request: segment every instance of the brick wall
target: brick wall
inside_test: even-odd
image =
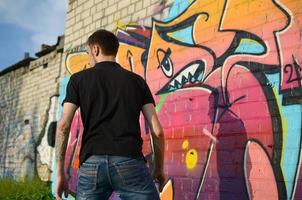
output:
[[[75,1],[69,1],[69,3],[65,28],[65,34],[66,38],[65,43],[65,47],[74,47],[85,43],[89,35],[96,30],[100,28],[104,28],[111,31],[115,30],[119,24],[126,24],[134,22],[142,21],[143,24],[147,24],[151,25],[151,17],[154,13],[154,9],[159,5],[158,0],[122,0],[118,1],[114,0],[77,0]],[[157,18],[162,18],[164,14],[159,12]]]
[[[86,68],[88,63],[85,51],[85,42],[91,33],[101,27],[115,32],[120,41],[120,47],[117,58],[118,62],[125,68],[134,72],[146,79],[153,93],[157,104],[156,109],[165,132],[165,171],[168,181],[161,199],[258,199],[298,199],[302,196],[300,172],[301,126],[301,70],[302,56],[301,29],[302,5],[300,0],[267,1],[255,0],[222,1],[184,0],[163,1],[139,0],[116,1],[110,0],[96,1],[72,0],[69,4],[66,24],[63,67],[66,71],[61,83],[59,102],[63,101],[65,87],[70,75]],[[76,141],[76,131],[72,129],[70,142],[77,141],[76,149],[68,148],[66,165],[72,173],[69,178],[70,188],[75,193],[77,172],[75,165],[80,147],[80,136]],[[141,123],[144,142],[143,152],[148,159],[151,167],[153,153],[150,147],[150,135]],[[73,127],[81,127],[78,111],[73,123]],[[76,159],[72,160],[74,151]]]
[[[63,45],[63,37],[58,43],[55,49],[26,64],[6,73],[0,75],[0,100],[1,106],[0,119],[0,148],[1,146],[0,173],[1,177],[10,177],[22,180],[25,176],[32,177],[37,174],[43,181],[51,181],[52,167],[52,160],[53,148],[47,142],[47,130],[51,121],[55,120],[54,114],[57,109],[58,90],[59,86],[61,68]]]

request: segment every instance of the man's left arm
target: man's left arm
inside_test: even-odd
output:
[[[63,103],[62,116],[58,124],[56,132],[55,148],[56,150],[56,160],[57,178],[56,195],[57,199],[60,199],[63,192],[64,190],[65,196],[68,194],[68,184],[66,178],[65,180],[64,168],[64,164],[65,156],[70,129],[74,114],[78,106],[72,103],[67,102]]]

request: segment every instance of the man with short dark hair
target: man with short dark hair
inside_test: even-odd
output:
[[[64,160],[67,142],[71,124],[76,109],[80,107],[84,129],[80,153],[80,165],[76,199],[108,199],[113,191],[122,199],[157,200],[159,196],[142,154],[142,141],[139,121],[140,111],[142,111],[151,131],[155,157],[155,167],[153,179],[160,183],[160,191],[165,180],[163,172],[164,140],[163,131],[155,111],[155,103],[150,90],[144,79],[138,75],[121,67],[115,60],[119,45],[116,36],[107,30],[98,30],[89,37],[87,43],[89,62],[93,67],[72,75],[67,86],[65,98],[63,102],[62,116],[57,128],[56,141],[57,180],[56,191],[56,199],[61,199],[62,193],[68,194],[68,185],[64,173]]]

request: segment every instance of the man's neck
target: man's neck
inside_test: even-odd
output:
[[[101,56],[103,57],[99,57],[96,59],[97,63],[107,61],[116,62],[116,58],[113,56]]]

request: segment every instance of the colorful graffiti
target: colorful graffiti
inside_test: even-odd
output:
[[[166,142],[164,168],[168,181],[160,199],[295,199],[302,198],[300,165],[301,133],[301,114],[302,90],[301,83],[302,41],[301,32],[302,28],[301,1],[293,0],[256,0],[252,1],[238,0],[222,0],[212,1],[202,0],[188,1],[174,0],[168,18],[163,21],[152,19],[152,27],[129,25],[117,30],[116,34],[120,41],[120,48],[116,59],[123,67],[144,77],[153,92],[157,104],[156,110],[164,129]],[[76,168],[78,145],[82,126],[77,116],[73,123],[69,144],[67,169],[76,177]],[[149,162],[151,172],[154,158],[148,128],[141,117],[142,137],[144,141],[143,151]],[[71,59],[87,63],[85,55],[74,50],[67,55],[67,69],[72,73],[81,70],[81,65]],[[70,180],[71,188],[76,191],[74,178]]]

